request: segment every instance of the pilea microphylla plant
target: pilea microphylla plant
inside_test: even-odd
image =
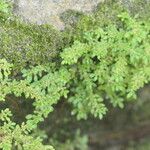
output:
[[[117,16],[120,21],[119,25],[114,23],[108,25],[103,27],[96,27],[87,31],[78,39],[74,40],[72,45],[65,48],[60,52],[60,57],[57,63],[53,62],[36,65],[29,65],[20,71],[20,77],[18,78],[13,76],[13,64],[1,57],[0,62],[0,103],[4,104],[8,95],[14,95],[18,97],[24,96],[28,100],[33,100],[33,105],[34,109],[32,113],[27,114],[25,121],[18,123],[13,120],[13,112],[7,107],[1,110],[0,115],[0,148],[4,150],[18,149],[19,150],[54,150],[52,146],[42,144],[42,139],[33,137],[31,133],[36,129],[39,123],[44,121],[44,120],[53,110],[56,104],[63,99],[69,102],[73,107],[72,114],[76,115],[78,119],[86,119],[90,114],[101,119],[107,113],[108,109],[106,105],[106,101],[111,103],[114,107],[118,106],[122,109],[125,102],[136,98],[136,92],[142,87],[150,81],[150,21],[138,21],[127,13],[124,12]]]

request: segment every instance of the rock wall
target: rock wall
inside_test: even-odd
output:
[[[104,1],[102,0],[14,0],[14,1],[15,6],[14,13],[22,17],[23,19],[32,23],[41,24],[50,23],[56,27],[60,29],[63,29],[64,25],[60,18],[60,14],[68,10],[73,10],[82,12],[86,12],[86,13],[90,12],[96,7],[98,3]]]

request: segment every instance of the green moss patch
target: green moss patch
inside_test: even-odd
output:
[[[6,21],[0,24],[0,57],[2,58],[6,58],[9,62],[13,62],[16,66],[16,67],[20,66],[23,67],[29,64],[33,65],[38,64],[49,62],[51,62],[58,54],[63,44],[62,39],[61,33],[53,28],[52,26],[48,25],[40,25],[26,24],[19,21]]]

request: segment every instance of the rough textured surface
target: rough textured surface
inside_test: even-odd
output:
[[[90,12],[92,11],[94,7],[96,7],[98,3],[104,1],[102,0],[14,0],[15,4],[15,8],[14,10],[15,14],[16,14],[20,16],[25,20],[34,23],[41,24],[50,23],[56,27],[60,29],[62,29],[64,26],[63,22],[60,19],[60,14],[68,10],[73,10],[83,12]]]

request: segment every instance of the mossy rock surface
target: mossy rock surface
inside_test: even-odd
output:
[[[0,56],[1,58],[5,58],[10,62],[14,63],[17,66],[15,67],[19,66],[23,67],[27,65],[28,64],[32,65],[41,64],[45,63],[50,62],[57,56],[62,46],[63,45],[61,32],[55,30],[52,26],[48,25],[40,25],[26,24],[22,22],[18,21],[7,21],[0,24],[0,48],[1,48],[0,52]]]
[[[66,30],[62,32],[56,29],[50,25],[40,25],[28,23],[25,23],[21,21],[16,20],[14,21],[8,20],[4,22],[0,22],[0,48],[1,46],[0,54],[0,58],[4,57],[9,61],[14,63],[16,67],[19,66],[23,67],[28,64],[33,65],[46,63],[54,60],[55,62],[59,59],[58,55],[60,51],[69,44],[70,44],[76,39],[80,39],[85,31],[101,26],[105,26],[111,22],[118,23],[117,16],[121,11],[127,10],[131,12],[131,14],[136,15],[131,10],[127,4],[131,3],[127,1],[126,3],[122,1],[116,0],[115,1],[109,0],[104,1],[106,2],[98,4],[99,0],[92,3],[91,2],[91,6],[98,6],[94,13],[90,14],[83,14],[88,9],[86,8],[83,9],[81,13],[77,10],[82,8],[72,10],[72,5],[75,1],[69,2],[65,8],[60,8],[62,9],[61,13],[64,12],[60,16],[63,21],[66,22]],[[138,13],[142,18],[146,18],[149,14],[148,12],[150,3],[145,0],[141,2],[135,1],[134,4],[132,0],[132,8],[135,10],[138,10],[138,8],[143,8]],[[19,1],[21,6],[28,6],[31,2],[27,5],[27,0],[25,1]],[[73,8],[77,6],[82,3],[82,7],[86,5],[82,1],[76,1],[77,4]],[[63,1],[54,1],[56,2],[47,1],[50,4],[56,3],[60,5]],[[147,12],[145,17],[141,16],[145,13],[143,12]],[[32,6],[34,4],[33,0]],[[45,1],[42,3],[47,3]],[[17,3],[16,1],[13,2]],[[51,22],[48,23],[51,24]],[[41,7],[43,6],[38,6]]]

